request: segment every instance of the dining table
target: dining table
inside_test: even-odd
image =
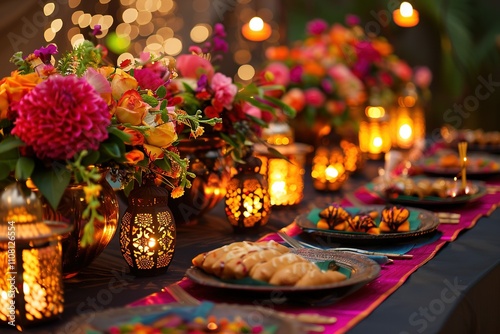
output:
[[[435,231],[411,241],[411,246],[401,252],[413,255],[412,259],[396,259],[380,265],[380,271],[374,280],[332,300],[316,304],[269,301],[239,290],[219,289],[192,282],[186,275],[195,255],[238,241],[274,240],[282,242],[276,232],[284,231],[298,240],[306,242],[315,241],[297,227],[296,218],[318,208],[324,208],[333,203],[348,203],[352,196],[368,205],[384,203],[365,187],[375,178],[383,164],[383,160],[367,160],[362,170],[354,173],[338,192],[321,192],[314,189],[308,165],[304,177],[304,198],[299,205],[272,208],[269,222],[256,231],[235,233],[224,213],[224,201],[219,203],[210,211],[190,224],[177,224],[175,254],[167,270],[162,274],[149,277],[133,276],[120,252],[118,232],[104,251],[87,267],[74,277],[64,280],[64,312],[60,317],[49,322],[25,329],[24,333],[45,334],[71,334],[82,326],[82,316],[92,318],[109,309],[174,302],[173,298],[165,288],[176,282],[199,299],[217,302],[253,305],[291,313],[312,312],[336,317],[338,322],[324,326],[324,333],[495,333],[500,333],[500,211],[496,208],[500,201],[500,192],[492,192],[478,200],[452,207],[433,207],[434,211],[451,211],[461,213],[461,224],[440,224]],[[500,184],[500,176],[495,174],[484,180],[487,184]],[[121,214],[126,208],[126,197],[118,191]],[[16,333],[10,326],[0,327],[0,333]]]

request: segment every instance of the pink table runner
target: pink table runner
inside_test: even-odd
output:
[[[266,306],[291,313],[308,312],[337,317],[337,323],[325,326],[325,333],[344,333],[354,326],[368,315],[390,295],[403,284],[412,273],[427,262],[448,242],[454,241],[462,230],[472,228],[480,217],[489,215],[500,203],[500,193],[492,193],[485,196],[473,203],[469,203],[465,208],[452,211],[462,214],[458,224],[442,224],[437,229],[443,234],[438,240],[411,250],[407,254],[413,254],[413,258],[409,260],[395,260],[393,264],[382,266],[381,272],[378,278],[363,287],[352,294],[329,306],[310,308],[289,307],[282,305],[275,304],[253,303],[257,305]],[[192,282],[187,278],[178,283],[198,299],[220,302],[238,303],[238,299],[235,295],[231,300],[225,299],[221,300],[209,290]],[[174,302],[174,300],[168,293],[161,291],[131,304],[131,306],[146,305]],[[356,193],[356,197],[367,204],[375,204],[382,203],[380,199],[362,187]],[[289,235],[296,235],[301,231],[294,223],[284,229]],[[272,234],[263,238],[268,239],[281,240],[277,235]]]

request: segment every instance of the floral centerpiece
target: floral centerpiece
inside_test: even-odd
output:
[[[367,35],[360,25],[359,17],[349,15],[346,19],[346,25],[336,23],[330,26],[320,18],[307,23],[307,38],[294,43],[292,47],[282,46],[272,47],[266,50],[266,55],[269,61],[264,69],[262,77],[269,83],[282,85],[287,88],[280,98],[304,116],[308,124],[312,125],[317,118],[328,119],[335,127],[357,133],[359,117],[355,112],[356,108],[366,103],[374,103],[385,106],[391,105],[406,83],[414,81],[424,97],[428,97],[431,74],[428,68],[424,67],[413,69],[404,61],[396,56],[390,43],[384,37]]]
[[[143,174],[152,174],[158,183],[166,183],[170,188],[172,197],[182,196],[184,187],[190,187],[190,177],[194,176],[188,170],[188,161],[179,157],[174,145],[178,140],[177,125],[182,124],[190,129],[191,136],[195,137],[203,133],[202,123],[214,125],[219,121],[215,118],[203,117],[197,112],[192,114],[176,113],[175,108],[169,106],[166,86],[176,76],[174,59],[163,55],[155,56],[145,53],[138,59],[125,61],[117,67],[105,64],[106,49],[89,41],[85,41],[55,61],[54,57],[58,52],[56,45],[45,46],[24,58],[20,51],[11,58],[18,68],[0,81],[0,180],[4,183],[20,180],[30,180],[55,210],[70,181],[84,182],[87,207],[82,217],[89,219],[82,242],[90,244],[94,220],[101,219],[97,211],[99,204],[97,198],[101,189],[97,182],[101,177],[101,171],[106,168],[123,184],[127,192],[142,181]],[[99,33],[98,25],[94,31],[94,36]]]
[[[233,161],[242,162],[242,158],[246,156],[256,142],[264,143],[260,137],[263,129],[273,120],[295,116],[295,110],[279,99],[272,96],[269,92],[283,91],[284,87],[270,84],[262,85],[255,82],[246,85],[235,82],[231,78],[217,70],[217,62],[221,60],[224,53],[228,51],[228,46],[225,40],[226,33],[222,24],[215,24],[212,39],[202,47],[196,46],[189,47],[191,54],[185,54],[177,57],[177,68],[179,76],[168,84],[168,92],[171,102],[180,113],[184,112],[190,115],[194,115],[201,110],[202,119],[220,118],[222,122],[209,129],[212,135],[222,138],[229,145],[228,153]],[[280,153],[272,151],[276,154]]]

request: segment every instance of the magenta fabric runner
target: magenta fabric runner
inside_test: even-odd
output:
[[[384,265],[378,278],[363,287],[352,294],[342,299],[333,305],[316,308],[292,308],[281,305],[266,305],[273,308],[292,313],[304,312],[315,313],[337,317],[337,323],[325,326],[325,333],[345,333],[368,315],[391,294],[402,285],[411,274],[427,262],[448,242],[454,241],[462,230],[472,228],[480,217],[489,215],[500,203],[500,192],[487,195],[461,209],[456,209],[452,211],[461,214],[461,218],[459,224],[442,224],[437,228],[442,234],[440,239],[436,241],[411,250],[407,254],[413,254],[413,258],[408,260],[394,260],[394,264]],[[210,290],[196,284],[184,278],[180,283],[185,289],[200,300],[210,300],[215,302],[238,303],[237,295],[233,300],[219,300]],[[174,302],[173,298],[166,292],[159,292],[131,304],[130,306],[147,305]],[[383,202],[364,188],[360,188],[356,193],[356,197],[367,204],[376,204]],[[284,229],[290,235],[297,235],[301,231],[294,223]],[[265,239],[281,240],[277,235],[272,234],[265,237]],[[254,304],[265,306],[261,304]]]

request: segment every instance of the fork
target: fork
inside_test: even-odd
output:
[[[385,256],[389,258],[402,259],[409,259],[414,258],[412,254],[383,253],[370,251],[354,248],[342,247],[325,249],[302,242],[300,242],[289,236],[286,233],[279,231],[278,234],[281,238],[291,246],[296,249],[301,248],[310,248],[323,250],[352,252],[361,254],[365,255],[378,256]]]
[[[304,324],[311,324],[315,325],[324,324],[333,324],[338,320],[334,317],[324,316],[317,314],[302,313],[296,314],[285,313],[285,312],[274,311],[283,317],[296,320]],[[173,298],[178,302],[182,304],[192,306],[196,306],[201,304],[201,302],[190,294],[178,284],[171,284],[164,289],[170,293]],[[307,330],[313,332],[318,332],[323,333],[324,329],[322,326],[307,326]]]
[[[439,220],[441,224],[458,224],[460,220],[461,216],[461,215],[457,213],[445,212],[439,212],[435,213]]]

